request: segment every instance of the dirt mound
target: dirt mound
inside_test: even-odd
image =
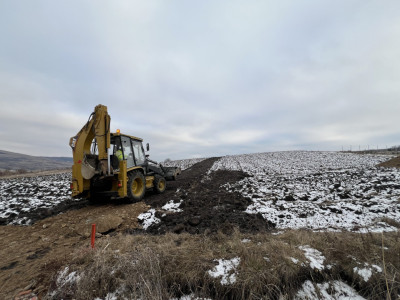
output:
[[[393,167],[400,168],[400,156],[396,157],[384,162],[377,165],[379,167]]]
[[[242,232],[256,232],[267,231],[276,225],[267,221],[259,214],[249,214],[245,213],[246,208],[250,205],[251,201],[238,193],[229,192],[222,186],[226,184],[232,184],[248,176],[248,175],[240,171],[218,171],[207,174],[211,166],[219,158],[210,158],[199,163],[184,171],[177,181],[171,183],[169,188],[165,194],[145,198],[146,203],[152,207],[157,209],[156,217],[161,220],[159,223],[151,225],[146,231],[153,234],[163,234],[167,232],[172,232],[176,233],[187,232],[192,234],[203,233],[213,233],[219,230],[229,235],[236,226]],[[172,201],[174,203],[180,203],[179,208],[182,211],[172,212],[161,208]]]

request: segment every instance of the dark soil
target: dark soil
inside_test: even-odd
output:
[[[238,228],[241,232],[260,232],[269,230],[276,225],[267,221],[259,214],[249,214],[245,213],[246,208],[251,204],[251,200],[245,198],[238,193],[229,192],[221,186],[228,183],[232,184],[248,176],[245,172],[220,170],[207,175],[207,172],[218,158],[210,158],[194,165],[190,168],[183,171],[176,181],[167,182],[168,187],[165,193],[160,195],[145,196],[145,202],[152,207],[157,209],[156,217],[162,220],[160,223],[150,226],[146,231],[152,234],[163,234],[167,232],[181,233],[186,232],[193,234],[202,233],[212,233],[220,231],[226,234],[232,233],[234,228]],[[178,203],[182,200],[180,208],[183,212],[171,212],[162,210],[161,207],[171,200]]]

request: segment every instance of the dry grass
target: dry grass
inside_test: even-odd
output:
[[[387,223],[389,225],[397,228],[400,229],[400,222],[397,222],[396,220],[389,218],[383,218],[382,221],[383,222]],[[396,201],[400,204],[400,198]]]
[[[318,233],[291,230],[279,235],[265,234],[247,235],[236,232],[229,236],[221,233],[212,235],[167,234],[163,236],[133,235],[121,235],[114,237],[106,237],[99,240],[95,251],[77,250],[74,260],[68,264],[70,271],[77,271],[81,278],[66,286],[54,279],[52,290],[48,295],[47,299],[86,299],[105,298],[107,294],[118,291],[128,299],[168,299],[190,294],[215,299],[277,299],[281,297],[292,298],[305,281],[321,282],[340,279],[356,289],[360,295],[373,299],[396,299],[400,291],[400,233],[384,233],[382,249],[382,234],[328,233]],[[212,278],[207,272],[216,266],[215,259],[229,259],[240,256],[240,262],[235,283],[226,285],[221,284],[221,278]],[[307,245],[320,251],[325,258],[324,264],[333,266],[322,270],[312,269],[300,246]],[[366,264],[379,266],[387,272],[374,272],[367,283],[353,268],[364,268]],[[299,260],[295,264],[293,258]]]

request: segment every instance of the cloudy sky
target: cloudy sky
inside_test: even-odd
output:
[[[72,156],[68,139],[79,131],[97,104],[106,105],[111,116],[112,129],[141,137],[151,145],[150,155],[155,160],[174,159],[284,150],[335,150],[390,146],[400,144],[399,120],[400,100],[400,2],[396,0],[378,1],[356,0],[327,1],[211,0],[195,1],[173,0],[136,1],[132,0],[60,1],[2,0],[0,6],[0,149],[33,155],[56,156]]]

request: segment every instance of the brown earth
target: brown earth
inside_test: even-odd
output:
[[[393,158],[387,161],[381,163],[376,166],[380,167],[393,167],[400,168],[400,156]]]
[[[80,248],[84,251],[89,251],[90,245],[91,224],[95,223],[97,227],[98,237],[117,231],[138,227],[137,216],[148,209],[144,202],[133,204],[110,204],[95,206],[87,206],[78,210],[72,210],[62,214],[44,219],[31,226],[17,226],[9,225],[0,227],[0,255],[1,259],[0,266],[0,299],[10,299],[22,289],[26,290],[32,288],[39,294],[46,290],[46,283],[54,269],[48,268],[56,268],[70,259],[70,255],[75,249]],[[52,266],[55,262],[56,266]]]
[[[221,231],[226,234],[232,233],[235,227],[244,232],[262,232],[273,228],[274,224],[267,222],[259,215],[251,215],[243,213],[250,200],[243,198],[239,193],[228,193],[221,185],[228,182],[233,183],[247,176],[244,172],[219,171],[207,176],[207,172],[217,158],[212,158],[203,161],[182,172],[177,181],[167,183],[167,190],[162,194],[158,195],[148,191],[143,202],[130,204],[125,201],[110,201],[93,205],[82,202],[77,205],[63,206],[64,213],[49,217],[52,213],[42,214],[32,211],[31,220],[39,220],[31,226],[18,226],[12,225],[0,226],[0,299],[12,299],[19,291],[32,289],[36,294],[41,295],[46,292],[52,275],[70,260],[73,252],[80,251],[90,251],[90,240],[91,224],[97,224],[97,239],[108,235],[129,234],[141,234],[143,230],[138,222],[137,216],[152,207],[157,209],[156,216],[162,219],[160,223],[150,227],[145,233],[162,234],[167,232],[210,233]],[[183,199],[181,206],[182,212],[171,213],[160,208],[171,200],[178,202]],[[59,213],[59,206],[53,213]]]

